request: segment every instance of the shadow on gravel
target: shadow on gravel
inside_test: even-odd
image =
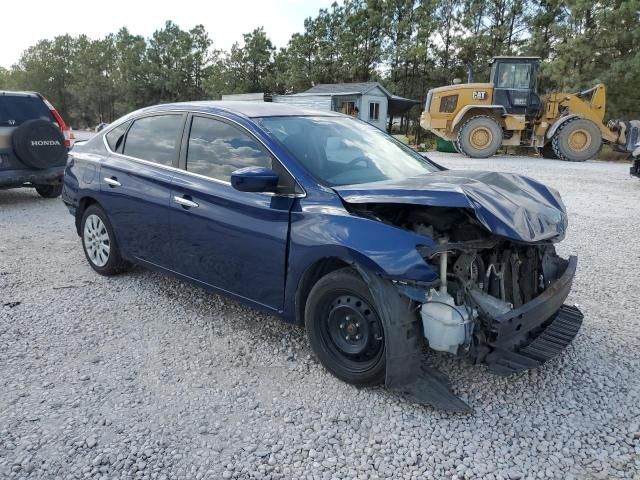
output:
[[[0,209],[9,206],[16,206],[31,205],[35,203],[61,203],[60,198],[52,199],[47,199],[40,197],[34,188],[24,187],[25,188],[9,189],[0,189]]]
[[[283,335],[296,335],[297,339],[304,337],[304,329],[300,326],[288,323],[275,316],[244,304],[230,297],[212,292],[208,290],[169,276],[136,267],[129,275],[136,275],[142,282],[150,284],[157,288],[160,294],[173,301],[180,304],[185,309],[192,310],[194,314],[211,320],[228,322],[226,326],[235,330],[243,329],[248,331],[249,335],[255,335],[255,340],[268,341],[276,346],[280,345]],[[224,320],[227,315],[234,316],[233,320]]]

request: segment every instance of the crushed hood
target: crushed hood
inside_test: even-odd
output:
[[[372,203],[379,204],[404,204],[472,209],[478,221],[488,230],[494,234],[517,241],[532,242],[551,240],[559,241],[564,237],[568,224],[566,210],[558,192],[530,178],[514,174],[480,171],[445,170],[425,175],[405,179],[354,185],[338,186],[333,188],[345,202],[356,204]]]

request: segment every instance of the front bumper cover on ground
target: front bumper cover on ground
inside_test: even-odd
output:
[[[576,307],[564,305],[572,284],[577,265],[577,257],[572,257],[566,262],[564,270],[553,284],[536,298],[518,308],[491,320],[491,331],[484,354],[476,357],[476,363],[486,363],[495,373],[508,374],[537,367],[563,350],[573,340],[581,325],[583,316]],[[447,375],[425,363],[422,349],[423,341],[415,304],[390,281],[363,269],[359,269],[372,291],[385,331],[386,387],[417,403],[455,412],[470,412],[472,408],[452,392]]]

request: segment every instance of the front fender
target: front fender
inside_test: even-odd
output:
[[[424,260],[416,248],[421,245],[434,245],[434,241],[430,238],[377,221],[353,215],[343,209],[336,207],[292,211],[288,261],[288,268],[285,292],[285,317],[295,311],[295,296],[302,277],[306,270],[322,259],[335,258],[350,264],[356,264],[370,272],[387,278],[426,282],[434,282],[438,280],[438,275]]]
[[[569,114],[562,117],[550,126],[546,133],[546,138],[551,139],[560,126],[572,119],[576,118],[580,118],[580,115],[574,114]]]

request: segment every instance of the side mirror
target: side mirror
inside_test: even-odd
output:
[[[246,167],[234,171],[231,175],[231,185],[237,190],[245,192],[275,192],[278,185],[278,174],[272,170],[264,167]]]

